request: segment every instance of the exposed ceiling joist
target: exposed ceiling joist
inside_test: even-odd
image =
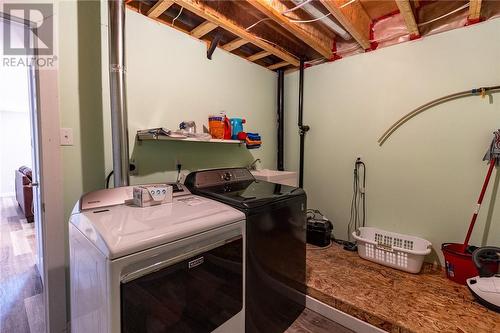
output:
[[[222,45],[222,48],[225,50],[230,52],[250,42],[241,38],[238,38],[226,44]]]
[[[264,58],[270,55],[271,53],[267,51],[262,51],[260,52],[259,52],[247,57],[247,60],[252,61],[252,62],[262,58]]]
[[[409,1],[410,0],[396,0],[396,3],[400,12],[404,19],[409,33],[412,36],[416,37],[420,36],[420,34],[411,5]]]
[[[248,0],[247,2],[249,3],[261,12],[279,24],[291,33],[303,41],[320,54],[327,59],[329,59],[333,56],[332,49],[334,36],[328,36],[313,25],[309,24],[300,24],[294,23],[288,18],[281,13],[289,9],[283,3],[278,0]],[[293,12],[286,14],[296,20],[302,19]]]
[[[190,31],[190,35],[194,36],[192,37],[200,38],[207,34],[216,28],[217,28],[217,25],[209,21],[205,21],[192,30]]]
[[[321,2],[328,10],[343,26],[365,50],[371,48],[370,37],[370,31],[371,19],[364,9],[359,1],[353,2],[343,7],[349,0],[320,0]]]
[[[280,47],[272,45],[268,42],[264,41],[254,34],[247,31],[242,27],[238,25],[220,13],[199,1],[193,0],[173,0],[177,3],[193,13],[205,19],[210,21],[224,29],[243,39],[276,56],[296,67],[300,66],[298,58]]]
[[[154,18],[158,17],[174,4],[174,1],[170,0],[158,0],[158,2],[147,12],[147,16],[153,18]]]
[[[271,70],[275,70],[286,66],[290,64],[289,63],[285,61],[282,62],[281,62],[268,66],[267,68]]]
[[[476,21],[480,20],[481,14],[481,12],[482,0],[470,0],[469,13],[468,19],[471,21]]]

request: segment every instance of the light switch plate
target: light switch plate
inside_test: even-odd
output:
[[[73,129],[71,128],[61,128],[60,131],[60,145],[63,146],[71,146],[74,144],[73,141]]]

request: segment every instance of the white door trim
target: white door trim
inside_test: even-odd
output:
[[[39,70],[38,75],[38,108],[40,141],[40,170],[41,176],[40,185],[42,200],[42,233],[44,260],[44,288],[47,332],[65,332],[67,324],[66,307],[66,258],[67,246],[66,242],[67,226],[64,220],[63,191],[62,177],[63,177],[59,134],[60,128],[58,89],[58,70]]]
[[[306,308],[307,308],[337,323],[355,332],[366,333],[383,333],[387,331],[385,331],[366,322],[365,322],[346,313],[336,309],[308,295],[306,297]]]

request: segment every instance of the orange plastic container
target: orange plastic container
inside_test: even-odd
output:
[[[224,139],[224,135],[226,131],[226,124],[225,119],[227,118],[223,115],[212,115],[214,116],[209,116],[209,131],[213,139]]]

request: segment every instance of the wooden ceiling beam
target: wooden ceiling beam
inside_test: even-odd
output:
[[[285,61],[281,62],[279,62],[275,64],[273,64],[267,67],[268,69],[273,70],[281,68],[286,66],[290,64],[289,63]]]
[[[223,49],[230,52],[250,42],[241,38],[238,38],[221,46]]]
[[[481,12],[482,0],[470,0],[469,13],[469,14],[468,18],[469,22],[476,22],[480,20],[481,16]]]
[[[176,3],[195,14],[207,20],[232,33],[242,39],[255,45],[264,50],[269,52],[274,55],[296,67],[300,66],[298,58],[287,51],[277,46],[271,44],[259,38],[259,37],[240,26],[230,19],[213,9],[198,0],[174,0]]]
[[[396,3],[400,12],[404,19],[409,33],[411,37],[416,37],[420,36],[420,34],[411,5],[409,1],[410,0],[396,0]]]
[[[270,55],[271,53],[267,51],[262,51],[260,52],[259,52],[247,57],[247,61],[248,60],[253,62],[259,59],[264,58]]]
[[[156,4],[147,12],[147,16],[153,18],[159,17],[162,14],[175,3],[171,0],[158,0]]]
[[[333,56],[332,49],[334,36],[327,36],[313,25],[311,24],[299,24],[291,21],[281,13],[287,10],[289,8],[278,0],[248,0],[247,2],[249,3],[259,11],[279,24],[288,31],[294,35],[312,48],[317,52],[327,59],[329,59]],[[291,12],[286,15],[296,20],[302,19],[295,12]]]
[[[370,37],[370,26],[372,22],[371,18],[366,12],[359,1],[353,2],[343,7],[349,0],[320,0],[321,2],[328,10],[342,25],[365,50],[371,48]]]
[[[217,25],[207,20],[202,23],[190,31],[190,35],[194,36],[192,37],[200,38],[217,28]]]

